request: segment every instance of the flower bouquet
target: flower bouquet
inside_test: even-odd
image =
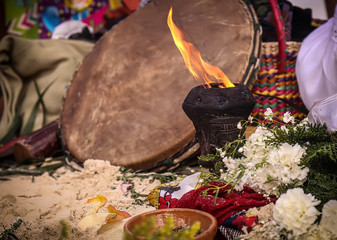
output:
[[[270,211],[268,212],[269,216],[263,216],[262,212],[255,212],[259,218],[266,218],[267,222],[259,222],[251,228],[250,232],[240,238],[253,239],[337,239],[337,229],[332,226],[337,226],[337,132],[328,132],[326,126],[309,124],[307,118],[297,123],[288,111],[284,115],[282,121],[273,118],[273,112],[268,108],[265,113],[265,122],[259,123],[255,131],[249,138],[245,139],[241,136],[237,141],[228,144],[223,148],[213,157],[220,160],[214,171],[219,173],[219,180],[230,183],[234,189],[240,191],[247,185],[254,190],[268,196],[274,196],[278,198]],[[247,122],[241,125],[253,124],[254,119],[250,117]],[[238,128],[245,129],[239,124]]]
[[[326,126],[309,123],[307,119],[299,121],[286,112],[281,119],[274,119],[272,110],[268,108],[265,112],[265,120],[257,122],[251,116],[247,122],[238,123],[238,128],[242,130],[237,141],[228,143],[214,154],[199,157],[201,161],[211,161],[213,165],[211,169],[200,172],[197,176],[197,183],[195,174],[187,177],[179,183],[159,187],[149,195],[149,200],[153,200],[157,190],[158,203],[156,207],[160,208],[171,207],[187,207],[199,209],[209,212],[218,219],[218,228],[227,239],[337,239],[337,132],[329,132]],[[256,129],[250,136],[246,137],[247,125],[253,125]],[[191,183],[188,179],[194,179]]]

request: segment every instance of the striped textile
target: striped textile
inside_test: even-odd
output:
[[[252,112],[252,116],[261,119],[264,117],[264,111],[268,108],[272,109],[275,117],[282,118],[283,114],[288,111],[297,119],[303,119],[307,115],[295,107],[305,108],[301,99],[295,73],[295,67],[297,54],[301,44],[300,42],[287,42],[287,47],[286,52],[287,56],[286,61],[286,69],[285,73],[279,73],[277,68],[278,56],[278,42],[263,42],[261,50],[260,67],[258,72],[256,81],[254,83],[251,91],[257,99],[257,103]]]

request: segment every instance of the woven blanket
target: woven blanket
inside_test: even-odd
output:
[[[258,71],[257,78],[252,88],[252,93],[256,96],[257,102],[252,112],[252,116],[261,119],[264,117],[264,111],[268,108],[272,109],[275,117],[281,117],[285,112],[289,111],[295,118],[300,119],[304,118],[306,115],[306,110],[302,101],[300,94],[295,72],[296,60],[297,54],[301,44],[300,42],[288,42],[286,52],[287,56],[286,61],[286,73],[279,73],[278,68],[278,47],[277,42],[269,42],[267,43],[262,43],[260,63],[260,70]]]

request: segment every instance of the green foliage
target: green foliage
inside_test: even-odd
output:
[[[219,174],[220,173],[215,170],[215,166],[217,162],[221,162],[221,158],[218,152],[215,153],[217,154],[214,154],[202,155],[198,157],[198,161],[201,166],[205,168],[207,168],[211,171],[217,174]]]
[[[221,170],[222,170],[226,167],[225,166],[222,160],[220,161],[215,162],[214,167],[214,171],[216,175],[220,176]]]
[[[212,154],[204,155],[199,156],[198,159],[205,162],[216,161],[221,160],[221,158],[218,152],[216,154]]]
[[[296,124],[292,125],[285,125],[282,128],[278,127],[269,128],[273,135],[265,142],[277,147],[284,143],[292,145],[298,144],[307,149],[301,160],[301,165],[310,168],[306,181],[302,187],[306,193],[310,193],[322,202],[318,208],[321,208],[329,199],[337,199],[337,132],[329,132],[326,125],[312,124]],[[237,140],[227,144],[221,149],[226,156],[234,158],[239,158],[244,155],[237,150],[245,144],[245,140],[240,138]],[[203,159],[214,162],[214,164],[219,163],[217,172],[220,172],[222,160],[219,153],[218,154],[205,156]],[[278,188],[280,194],[284,193],[289,189],[300,186],[298,182],[295,182],[291,184],[281,184]],[[230,181],[231,185],[235,185],[235,182],[239,180],[245,172],[244,166],[238,169],[239,172],[236,175],[238,179],[233,179]],[[223,169],[225,175],[227,169]]]
[[[150,181],[150,183],[152,183],[156,180],[159,180],[161,184],[169,182],[174,181],[177,179],[178,175],[174,173],[161,174],[155,173],[145,173],[141,171],[136,171],[122,167],[118,170],[121,172],[122,176],[123,177],[118,177],[117,180],[120,180],[125,182],[129,182],[133,180],[134,178],[145,179],[149,179]]]
[[[268,142],[272,144],[279,145],[283,143],[288,143],[291,145],[295,145],[296,143],[302,146],[305,146],[317,143],[337,141],[333,137],[337,137],[337,133],[328,133],[326,125],[317,125],[319,124],[313,125],[310,124],[306,126],[294,125],[296,126],[287,126],[287,131],[285,131],[280,128],[273,128],[272,131],[274,135]]]
[[[292,189],[298,187],[299,185],[298,181],[296,181],[290,184],[280,184],[278,187],[278,188],[280,195],[286,193],[288,189]]]
[[[28,133],[32,132],[35,122],[35,120],[37,116],[38,110],[41,104],[43,116],[43,125],[45,125],[46,119],[46,114],[47,110],[44,103],[43,98],[45,94],[47,91],[55,81],[55,80],[49,83],[47,87],[41,92],[37,83],[35,79],[34,82],[34,86],[38,96],[38,99],[34,106],[32,111],[27,121],[27,123],[22,131],[22,135],[28,134]]]
[[[15,235],[14,233],[20,226],[23,222],[23,220],[24,219],[20,218],[10,226],[12,227],[8,229],[5,229],[3,233],[1,233],[0,238],[0,240],[5,240],[18,239]]]
[[[321,209],[324,204],[331,199],[337,199],[337,132],[328,132],[326,125],[309,125],[305,126],[288,126],[286,131],[279,129],[273,129],[274,136],[269,140],[271,144],[275,144],[278,145],[286,142],[293,145],[296,143],[307,148],[305,154],[301,160],[301,165],[308,167],[310,170],[307,177],[307,180],[304,184],[303,188],[306,193],[310,193],[316,197],[314,198],[321,200],[321,204],[317,208]],[[279,186],[280,193],[284,193],[287,189],[295,187],[290,185]]]
[[[199,162],[202,166],[210,169],[212,173],[213,173],[218,176],[220,176],[220,169],[224,169],[224,165],[222,161],[222,157],[221,157],[219,152],[218,151],[214,154],[211,154],[199,156],[198,158]]]
[[[173,173],[162,174],[154,173],[144,173],[140,171],[133,171],[133,170],[122,167],[118,170],[121,172],[122,176],[117,178],[118,181],[122,181],[125,183],[129,183],[133,182],[136,178],[141,179],[148,179],[150,183],[152,183],[156,180],[159,180],[161,184],[174,181],[177,179],[177,174]],[[130,195],[131,198],[134,199],[134,205],[142,205],[148,202],[147,198],[148,196],[149,195],[145,194],[138,193],[133,187],[127,190],[127,195]]]
[[[151,217],[146,219],[138,225],[136,225],[132,231],[132,235],[125,234],[123,240],[132,240],[139,239],[136,237],[142,237],[147,240],[187,240],[194,239],[196,235],[200,232],[201,224],[198,220],[191,225],[193,226],[183,227],[185,226],[175,227],[174,224],[174,219],[171,214],[166,220],[165,224],[161,227],[157,226],[155,217]]]
[[[335,174],[331,174],[321,173],[312,169],[310,169],[307,180],[303,188],[306,193],[310,193],[315,196],[315,198],[321,200],[320,206],[316,207],[320,210],[322,209],[323,205],[327,202],[332,199],[337,199],[337,175]],[[336,164],[334,167],[337,168]]]
[[[244,138],[238,138],[238,139],[232,142],[226,143],[226,144],[222,149],[222,151],[226,153],[226,157],[227,156],[234,158],[240,158],[244,156],[241,152],[237,151],[242,147],[243,147],[246,141],[246,139]]]
[[[134,188],[130,188],[127,192],[131,194],[131,198],[134,199],[135,202],[133,203],[136,205],[142,205],[148,202],[147,198],[148,196],[148,194],[143,194],[136,192]]]
[[[0,176],[6,176],[16,174],[26,175],[37,176],[41,175],[46,172],[47,172],[52,176],[53,173],[59,168],[67,164],[63,156],[60,157],[56,157],[48,160],[44,159],[36,159],[38,158],[31,159],[27,159],[22,162],[18,164],[12,165],[6,168],[0,169]],[[44,163],[48,163],[44,165],[43,166]],[[34,167],[33,169],[31,168]]]
[[[336,166],[337,160],[337,142],[319,142],[321,143],[317,143],[309,145],[307,149],[306,154],[303,158],[301,162],[304,165],[321,172],[328,173],[337,174],[337,170]]]
[[[209,182],[214,181],[219,181],[219,176],[216,174],[212,172],[206,171],[202,171],[199,176],[200,180],[201,178],[203,182],[203,185],[207,185]]]
[[[220,156],[220,151],[216,151],[216,153],[215,154],[211,154],[200,156],[198,157],[199,161],[203,167],[205,167],[209,168],[211,172],[215,173],[218,177],[222,173],[220,172],[225,170],[225,166],[223,162],[223,157]],[[225,153],[226,156],[229,156],[233,158],[239,158],[243,156],[243,154],[242,153],[238,151],[238,149],[244,146],[245,141],[246,140],[242,138],[238,138],[238,139],[232,142],[229,142],[220,150]]]
[[[6,135],[0,140],[0,144],[5,144],[13,139],[18,135],[19,135],[19,130],[22,124],[22,121],[19,114],[19,110],[17,110],[14,117],[13,121]]]
[[[16,164],[12,164],[8,167],[0,169],[0,176],[6,176],[16,174],[35,176],[39,176],[47,172],[52,176],[55,171],[59,168],[65,165],[66,165],[66,161],[63,156],[59,156],[61,157],[49,158],[51,159],[35,158],[31,158],[27,159],[20,163]]]
[[[59,238],[59,240],[67,239],[69,234],[68,235],[69,231],[70,228],[68,224],[65,220],[61,220],[62,221],[59,221],[60,226],[61,224],[61,234]]]
[[[218,197],[221,190],[227,188],[228,186],[230,187],[226,190],[223,191],[225,192],[229,195],[233,189],[233,186],[229,184],[231,183],[226,183],[225,185],[221,186],[214,185],[210,184],[206,184],[210,187],[207,189],[206,189],[201,192],[201,196],[205,197],[211,192],[213,192],[214,196],[214,201],[213,203],[215,207],[216,203]]]

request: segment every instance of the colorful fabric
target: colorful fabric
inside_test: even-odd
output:
[[[69,5],[71,1],[47,0],[38,0],[38,32],[40,38],[50,38],[56,26],[60,24],[61,22],[69,20],[76,20],[81,21],[96,29],[100,28],[104,25],[103,16],[104,12],[109,9],[109,0],[99,0],[91,1],[93,0],[79,1],[72,1],[73,5]]]
[[[230,185],[227,185],[222,182],[211,182],[204,186],[203,187],[199,177],[200,173],[196,173],[181,180],[174,182],[162,184],[152,190],[148,197],[149,202],[158,209],[169,208],[185,208],[198,209],[210,213],[217,219],[219,231],[228,239],[233,239],[243,233],[244,226],[249,232],[252,226],[257,223],[258,216],[248,215],[245,210],[254,207],[260,207],[276,201],[276,198],[267,198],[247,187],[245,187],[243,191],[232,190]]]
[[[108,30],[113,24],[118,22],[137,9],[140,3],[140,0],[78,0],[74,1],[66,0],[63,1],[59,0],[5,0],[6,16],[6,23],[8,27],[7,33],[15,35],[18,35],[22,37],[34,39],[41,38],[51,38],[53,32],[56,27],[62,23],[70,20],[82,22],[93,29],[96,32],[100,32]],[[106,28],[107,23],[109,28]]]
[[[177,204],[179,199],[186,193],[190,191],[199,187],[199,177],[200,173],[196,173],[174,182],[162,184],[158,186],[153,190],[151,192],[148,196],[148,200],[152,205],[158,209],[170,208],[174,208]]]
[[[7,0],[5,1],[6,23],[8,26],[7,33],[15,35],[34,39],[38,38],[37,29],[36,31],[38,18],[37,4],[36,0]]]
[[[302,119],[306,117],[307,111],[300,96],[298,84],[296,77],[295,70],[296,61],[298,50],[300,47],[301,43],[295,42],[287,42],[286,73],[279,73],[278,68],[278,45],[277,41],[272,43],[262,43],[262,54],[260,60],[260,69],[257,75],[257,79],[253,85],[251,92],[255,95],[257,102],[252,112],[252,116],[260,119],[264,119],[264,113],[267,108],[272,108],[275,117],[279,117],[284,115],[288,110],[296,119]]]
[[[249,227],[253,226],[256,222],[257,222],[258,218],[257,216],[251,216],[247,215],[245,211],[235,214],[224,221],[224,223],[222,223],[222,226],[238,230],[242,230],[244,226]],[[251,229],[250,227],[250,229],[248,228],[249,232]]]
[[[218,229],[225,238],[225,239],[230,240],[238,239],[240,235],[244,234],[243,227],[246,227],[248,232],[250,232],[252,228],[252,226],[256,224],[258,220],[258,216],[249,215],[244,211],[243,211],[236,214],[235,214],[224,221]]]

